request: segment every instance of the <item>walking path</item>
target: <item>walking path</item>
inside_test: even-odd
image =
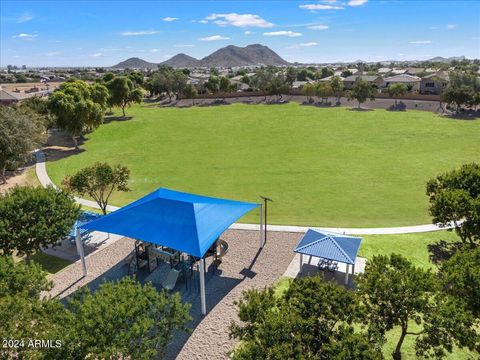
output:
[[[398,234],[419,233],[443,230],[450,227],[441,227],[434,224],[428,224],[424,225],[420,225],[397,227],[369,228],[344,228],[322,227],[295,226],[281,225],[268,225],[268,231],[283,232],[304,233],[310,228],[331,232],[347,234],[362,235]],[[36,174],[41,184],[45,187],[49,185],[56,187],[48,175],[46,168],[46,160],[45,155],[40,149],[35,152],[36,158]],[[259,230],[259,224],[249,224],[235,223],[230,226],[230,229],[241,230]],[[100,208],[95,202],[77,197],[75,197],[76,202],[82,205],[98,209]],[[108,205],[107,208],[108,211],[114,211],[119,209],[119,207]]]

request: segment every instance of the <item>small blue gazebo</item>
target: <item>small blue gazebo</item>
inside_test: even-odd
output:
[[[347,264],[346,265],[345,284],[348,284],[349,268],[352,264],[352,275],[354,274],[356,257],[362,240],[362,238],[310,229],[309,229],[293,251],[300,254],[300,270],[303,263],[303,255],[331,260]]]

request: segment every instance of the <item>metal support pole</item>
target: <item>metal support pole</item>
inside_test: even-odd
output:
[[[300,261],[299,274],[301,274],[302,270],[303,258],[303,254],[300,254]]]
[[[206,315],[206,308],[205,289],[205,265],[203,257],[200,261],[200,286],[201,306],[201,310],[203,315]]]
[[[259,236],[260,244],[260,248],[263,248],[263,234],[264,230],[263,221],[263,205],[260,205],[260,227]]]
[[[87,276],[87,270],[86,265],[84,252],[83,245],[81,238],[81,235],[80,230],[78,227],[76,230],[76,235],[75,239],[77,250],[77,252],[80,257],[82,265],[83,271],[83,276]]]
[[[272,201],[273,201],[272,199],[262,196],[259,197],[264,200],[264,225],[265,223],[264,230],[264,244],[262,245],[265,245],[267,241],[267,206],[267,202]]]
[[[265,198],[264,202],[265,210],[265,216],[264,214],[265,219],[264,236],[264,245],[266,244],[267,240],[267,202],[268,202]]]
[[[345,280],[345,285],[348,285],[349,273],[349,264],[346,264]]]

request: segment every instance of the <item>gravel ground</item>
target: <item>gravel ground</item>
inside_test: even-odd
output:
[[[183,300],[193,304],[190,313],[193,319],[189,325],[194,330],[189,334],[177,333],[167,350],[166,359],[228,359],[228,352],[232,350],[237,340],[229,339],[228,330],[231,320],[237,320],[237,310],[233,302],[241,298],[243,289],[260,288],[274,284],[284,273],[294,256],[293,249],[303,233],[268,232],[268,241],[265,247],[259,252],[259,233],[254,231],[228,230],[221,237],[229,243],[229,250],[217,272],[209,271],[206,278],[207,315],[203,317],[201,313],[198,285],[187,288],[182,284],[175,289],[181,292]],[[126,275],[126,267],[123,261],[133,248],[133,240],[124,238],[111,245],[93,253],[86,259],[89,275],[82,279],[81,263],[77,262],[51,277],[55,285],[49,294],[62,298],[72,293],[81,286],[87,285],[94,289],[104,280],[114,280]],[[147,280],[154,280],[155,276],[139,276]],[[211,259],[207,259],[207,268],[211,263]]]

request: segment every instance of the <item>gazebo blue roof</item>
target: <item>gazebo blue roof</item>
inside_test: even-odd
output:
[[[209,197],[160,188],[155,191],[107,215],[83,225],[82,229],[106,232],[125,236],[178,250],[201,258],[224,231],[233,223],[259,204]]]
[[[362,240],[362,238],[339,234],[332,233],[309,229],[300,241],[294,250],[294,252],[298,253],[332,260],[348,264],[355,264],[355,260]]]

